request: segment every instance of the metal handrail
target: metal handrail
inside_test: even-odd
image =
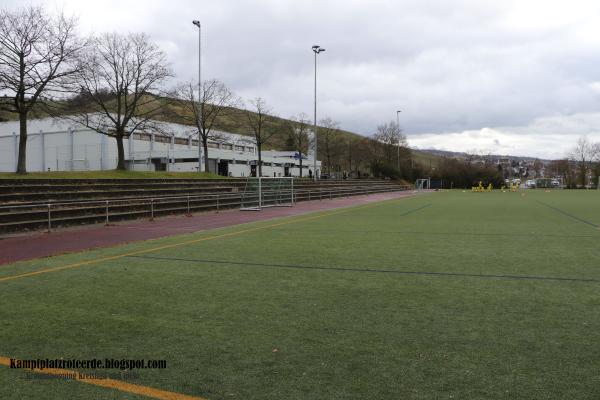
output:
[[[149,204],[150,219],[154,219],[156,209],[154,205],[174,203],[178,200],[186,200],[186,206],[175,209],[185,209],[189,216],[191,211],[190,201],[201,199],[206,200],[214,199],[214,204],[200,206],[204,208],[215,207],[218,213],[223,200],[238,199],[242,202],[242,193],[236,193],[224,193],[193,195],[148,197],[120,199],[67,202],[45,202],[23,205],[8,205],[0,206],[0,211],[4,209],[21,209],[30,208],[25,212],[46,212],[48,232],[52,231],[52,211],[68,211],[64,208],[60,209],[60,206],[83,206],[72,210],[83,210],[87,206],[91,208],[103,208],[105,223],[109,225],[110,217],[110,208],[135,201],[140,205]],[[306,200],[310,201],[317,198],[312,194],[318,193],[318,199],[323,201],[323,192],[331,199],[335,197],[347,197],[353,195],[402,191],[409,190],[410,186],[393,186],[380,187],[362,186],[351,188],[326,188],[298,189],[294,191],[294,201],[301,200]],[[265,191],[264,194],[279,193],[276,191]]]
[[[0,210],[6,209],[25,208],[47,207],[48,205],[53,206],[86,205],[90,205],[95,204],[104,206],[107,202],[111,203],[139,201],[147,201],[169,199],[203,198],[232,197],[234,198],[242,195],[238,192],[236,193],[201,194],[195,195],[167,196],[154,196],[134,197],[118,199],[83,200],[79,201],[64,201],[60,202],[52,201],[46,201],[33,203],[6,205],[0,205]],[[312,189],[295,189],[294,194],[298,193],[324,192],[331,192],[332,189],[314,188]],[[336,193],[351,192],[356,192],[356,187],[351,189],[343,188],[339,188],[335,190]],[[400,190],[408,190],[410,186],[395,186],[393,191]],[[362,188],[371,186],[358,186],[359,190]],[[266,191],[264,193],[273,193],[276,191]]]
[[[9,209],[31,207],[31,208],[40,207],[45,207],[49,205],[53,206],[86,205],[98,204],[103,205],[108,202],[110,203],[140,201],[144,201],[168,199],[179,199],[192,198],[221,197],[228,196],[235,197],[240,195],[236,193],[221,193],[219,194],[186,195],[182,196],[150,196],[134,198],[102,200],[76,201],[60,202],[46,201],[48,202],[31,203],[23,205],[15,204],[17,205],[6,205],[0,206],[0,209]]]

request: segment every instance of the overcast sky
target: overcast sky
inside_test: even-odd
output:
[[[324,0],[320,1],[162,0],[53,0],[43,2],[53,9],[64,8],[66,12],[79,15],[82,33],[109,31],[144,31],[160,44],[168,54],[179,81],[197,77],[197,29],[190,21],[198,19],[202,21],[203,59],[203,77],[221,79],[243,98],[264,97],[279,116],[287,117],[303,112],[312,116],[314,57],[310,47],[316,43],[327,49],[319,57],[318,78],[319,118],[328,116],[338,121],[343,128],[366,135],[373,133],[378,124],[396,119],[396,110],[402,110],[400,124],[413,147],[537,156],[549,158],[563,157],[581,134],[600,141],[600,2],[577,0],[432,0],[384,1]],[[21,1],[3,0],[4,5],[15,8]]]

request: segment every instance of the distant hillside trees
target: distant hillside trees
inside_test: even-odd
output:
[[[22,174],[26,173],[27,121],[29,113],[37,106],[50,104],[51,96],[59,96],[66,91],[70,83],[69,79],[77,70],[76,60],[85,43],[76,35],[76,20],[63,14],[54,17],[50,16],[40,6],[28,6],[14,11],[0,10],[0,95],[0,110],[17,114],[19,121],[19,140],[17,173]]]
[[[474,164],[466,160],[446,158],[441,160],[436,168],[430,171],[428,175],[432,178],[437,179],[441,179],[447,183],[443,187],[465,188],[469,188],[477,185],[480,181],[486,186],[491,183],[496,189],[504,185],[504,179],[500,170],[495,166],[488,164]]]
[[[375,141],[384,145],[381,147],[384,156],[385,162],[391,165],[395,162],[399,168],[400,155],[399,157],[398,149],[407,149],[408,145],[406,137],[402,132],[398,125],[394,122],[377,125],[377,131],[372,137]]]
[[[338,172],[340,171],[343,161],[342,157],[347,149],[342,135],[339,129],[339,124],[331,118],[325,118],[318,123],[320,127],[318,131],[318,148],[322,156],[322,160],[324,164],[324,170],[331,174],[334,170]]]
[[[365,137],[352,137],[348,139],[348,144],[344,156],[347,160],[347,164],[345,164],[343,168],[347,168],[351,177],[359,178],[365,175],[370,169],[370,161],[371,159],[368,144],[372,139]]]
[[[366,149],[370,169],[374,176],[384,178],[413,180],[415,175],[412,158],[411,150],[409,149],[406,137],[395,122],[390,122],[378,126],[375,134],[368,138],[363,142]]]

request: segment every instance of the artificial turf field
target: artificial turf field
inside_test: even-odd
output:
[[[89,358],[166,359],[169,367],[162,370],[138,370],[134,384],[211,399],[600,399],[600,193],[593,191],[530,191],[519,193],[476,193],[455,191],[434,193],[351,208],[262,222],[111,248],[0,266],[0,357],[35,358]],[[74,381],[56,379],[31,380],[25,371],[0,366],[0,398],[112,399],[145,397]],[[26,274],[51,269],[48,273]]]

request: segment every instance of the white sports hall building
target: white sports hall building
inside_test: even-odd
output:
[[[65,171],[106,170],[115,169],[117,164],[117,147],[115,139],[86,128],[74,122],[47,118],[28,121],[27,168],[28,172],[41,171]],[[198,142],[194,127],[169,123],[160,123],[160,133],[154,132],[138,131],[124,140],[125,157],[127,169],[142,171],[198,171]],[[253,137],[223,132],[214,132],[215,140],[209,141],[208,148],[209,171],[224,176],[243,177],[256,176],[258,169],[256,142]],[[263,176],[300,176],[300,160],[298,154],[292,151],[266,151],[262,150],[263,165],[262,172]],[[16,172],[19,138],[19,121],[0,122],[0,172]],[[302,176],[308,176],[314,173],[313,155],[310,151],[308,155],[302,155]],[[317,161],[317,175],[319,172],[321,163]],[[204,171],[204,162],[200,168]]]

